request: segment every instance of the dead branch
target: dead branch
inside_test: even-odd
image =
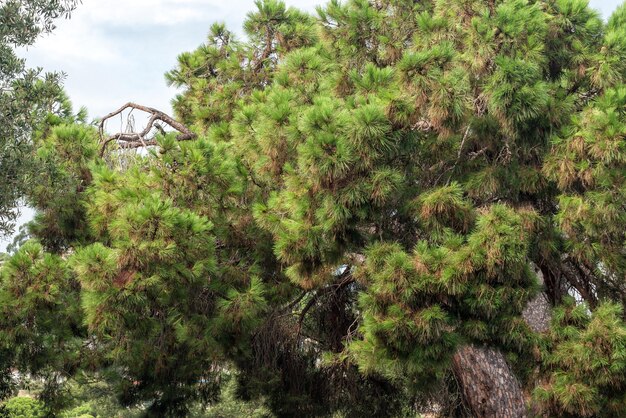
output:
[[[99,130],[101,145],[100,156],[103,156],[107,146],[111,142],[116,141],[121,149],[128,149],[156,145],[156,140],[153,138],[147,138],[147,136],[155,126],[162,132],[163,128],[155,122],[161,121],[178,131],[177,140],[182,141],[195,139],[197,135],[191,131],[184,125],[163,112],[153,108],[130,102],[124,105],[115,111],[108,114],[102,118],[99,124]],[[152,115],[143,130],[139,132],[117,133],[105,139],[104,127],[106,122],[115,116],[120,114],[129,107],[133,111],[136,109]]]
[[[297,325],[297,337],[299,340],[305,318],[310,309],[316,304],[320,297],[328,293],[334,292],[336,295],[343,288],[354,282],[354,278],[352,274],[352,270],[351,266],[345,266],[345,270],[337,276],[338,281],[320,289],[314,294],[304,307],[300,313]]]

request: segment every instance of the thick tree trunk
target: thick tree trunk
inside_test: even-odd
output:
[[[457,378],[462,391],[464,402],[474,416],[478,418],[519,418],[527,416],[525,401],[520,384],[503,355],[500,351],[485,347],[469,346],[463,346],[453,356],[453,370]]]
[[[453,370],[461,388],[464,403],[476,418],[515,418],[528,416],[527,409],[521,385],[501,351],[492,348],[472,346],[463,346],[453,356]],[[545,332],[549,327],[551,319],[551,306],[544,292],[541,292],[528,303],[522,314],[523,318],[532,330],[539,333]],[[543,286],[544,280],[541,271],[535,268],[538,280]]]

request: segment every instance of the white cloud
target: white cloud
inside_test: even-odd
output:
[[[76,19],[66,22],[61,22],[58,29],[52,33],[38,40],[35,46],[26,50],[25,55],[28,57],[34,51],[45,59],[54,62],[64,62],[76,60],[98,63],[114,60],[119,60],[121,57],[115,47],[115,45],[106,39],[97,27],[90,25],[88,21]]]
[[[165,86],[163,74],[175,66],[177,54],[194,49],[204,40],[210,24],[216,21],[225,21],[230,29],[241,34],[241,27],[247,13],[255,8],[253,0],[84,0],[69,20],[59,20],[54,32],[38,41],[34,46],[22,52],[30,66],[40,66],[49,71],[65,71],[68,75],[65,86],[75,105],[86,105],[93,117],[100,116],[130,99],[135,101],[170,111],[170,102],[176,91]],[[286,0],[287,5],[313,11],[317,0]]]
[[[219,2],[203,0],[98,0],[85,0],[82,6],[83,11],[79,10],[75,13],[76,18],[85,18],[98,23],[119,26],[129,26],[158,25],[171,26],[190,22],[205,21],[209,16],[210,12],[219,12]]]

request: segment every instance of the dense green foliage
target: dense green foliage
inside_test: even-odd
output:
[[[54,29],[54,19],[63,16],[67,17],[77,4],[77,0],[7,0],[0,3],[0,114],[2,118],[0,125],[0,237],[12,230],[17,213],[17,206],[28,184],[28,173],[31,166],[29,156],[32,145],[31,137],[34,127],[42,121],[46,114],[58,112],[58,102],[62,95],[59,85],[63,74],[51,73],[41,74],[41,70],[26,69],[24,60],[17,57],[14,48],[32,45],[40,35],[48,33]]]
[[[92,381],[124,405],[154,416],[182,416],[225,397],[213,412],[229,414],[269,412],[278,416],[407,416],[437,405],[441,414],[463,414],[451,365],[456,351],[467,345],[489,347],[505,354],[530,401],[529,410],[544,416],[623,416],[626,366],[625,273],[626,6],[620,7],[606,24],[581,0],[537,1],[333,1],[319,8],[317,19],[274,0],[258,1],[243,26],[248,39],[240,42],[223,24],[212,25],[206,44],[179,57],[178,65],[165,77],[183,92],[173,101],[177,118],[198,134],[198,140],[179,142],[173,134],[159,135],[157,146],[128,160],[128,151],[112,149],[100,157],[98,133],[70,111],[46,119],[34,133],[36,173],[26,199],[39,213],[30,228],[32,239],[3,264],[0,285],[0,347],[3,382],[10,386],[14,368],[46,383],[41,395],[50,411],[72,406],[60,388],[76,392]],[[550,330],[535,332],[523,315],[528,302],[543,291],[554,310]]]
[[[11,418],[45,418],[46,414],[45,406],[41,402],[29,397],[15,397],[6,402],[3,412],[7,414]]]
[[[47,384],[43,394],[49,402],[55,402],[57,385],[75,370],[81,344],[80,334],[80,315],[78,301],[79,284],[71,276],[63,260],[58,256],[44,252],[42,247],[38,243],[30,242],[25,245],[8,261],[3,265],[0,292],[0,311],[2,319],[2,327],[0,331],[0,349],[3,367],[11,366],[34,377],[44,378]]]
[[[535,389],[535,397],[542,401],[545,412],[551,416],[597,416],[620,417],[626,408],[624,396],[626,389],[626,358],[624,354],[624,342],[626,338],[626,325],[623,319],[623,308],[619,305],[611,303],[601,304],[591,316],[585,305],[574,306],[569,300],[565,305],[555,311],[553,328],[548,338],[549,343],[544,354],[544,364],[548,371],[546,382]]]

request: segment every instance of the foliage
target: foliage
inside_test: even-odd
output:
[[[47,414],[43,403],[35,399],[28,397],[16,397],[5,402],[3,406],[8,418],[44,418]]]
[[[626,260],[623,248],[625,238],[623,229],[620,225],[624,222],[622,207],[626,202],[624,195],[625,186],[622,174],[625,168],[622,155],[624,146],[623,133],[626,129],[626,87],[620,86],[608,89],[574,119],[572,126],[566,129],[567,141],[560,137],[555,138],[555,148],[546,163],[545,169],[559,184],[563,191],[558,200],[559,210],[556,217],[559,226],[567,236],[566,244],[571,254],[589,269],[589,281],[596,289],[598,296],[626,300],[626,292],[623,281],[618,279],[626,270]]]
[[[624,397],[626,386],[626,325],[623,320],[623,306],[612,303],[602,303],[591,315],[585,305],[574,306],[573,300],[569,302],[555,311],[553,328],[547,338],[549,343],[544,353],[547,373],[546,381],[535,389],[535,395],[544,413],[553,416],[596,416],[617,417],[622,415],[626,407]]]
[[[4,117],[0,126],[0,234],[11,232],[17,213],[16,208],[26,189],[28,168],[33,168],[28,157],[32,146],[31,135],[34,129],[48,113],[58,112],[58,101],[63,97],[59,86],[63,74],[51,73],[41,74],[41,70],[26,69],[24,60],[17,57],[14,48],[32,45],[39,36],[51,32],[54,28],[54,19],[63,16],[68,17],[77,4],[77,0],[10,0],[0,3],[0,114]]]
[[[626,9],[623,5],[606,24],[581,0],[538,1],[332,1],[317,10],[317,19],[273,0],[259,1],[243,25],[248,39],[239,41],[223,24],[212,25],[206,44],[181,55],[166,80],[183,90],[173,103],[178,118],[199,135],[197,140],[179,143],[171,133],[159,136],[157,146],[120,164],[129,152],[117,148],[100,157],[97,133],[69,111],[49,118],[34,131],[36,169],[27,199],[39,213],[29,232],[38,241],[25,244],[1,269],[6,321],[0,330],[6,354],[2,370],[16,368],[39,374],[53,388],[55,368],[76,381],[92,378],[125,406],[149,415],[177,416],[207,413],[273,414],[277,416],[403,416],[435,404],[451,414],[463,415],[451,376],[453,355],[463,346],[488,347],[505,354],[540,415],[623,416],[624,282],[624,173]],[[542,336],[524,321],[525,306],[542,292],[555,309],[552,327]],[[58,389],[45,398],[52,409],[62,406]],[[36,327],[19,327],[32,312]],[[576,294],[585,304],[572,304],[567,295]],[[33,353],[24,348],[27,342],[42,348]]]
[[[127,178],[102,167],[94,179],[94,202],[86,208],[92,219],[92,228],[103,241],[81,248],[71,259],[70,264],[81,279],[82,293],[82,307],[90,333],[104,342],[100,348],[106,352],[105,358],[119,368],[119,384],[125,398],[141,397],[145,391],[151,398],[158,397],[154,409],[162,402],[175,403],[175,399],[186,397],[183,384],[206,388],[206,396],[210,396],[212,376],[209,371],[211,362],[217,354],[214,349],[214,330],[210,320],[218,311],[213,295],[218,285],[214,278],[214,240],[210,233],[212,226],[208,220],[178,206],[151,186],[149,176],[138,171],[129,172]]]
[[[274,416],[268,408],[260,401],[245,402],[237,398],[237,392],[238,388],[235,376],[231,376],[226,378],[222,388],[219,402],[209,407],[204,411],[199,411],[193,415],[199,417],[213,418],[228,417],[236,417],[265,418],[270,418]]]
[[[532,293],[534,278],[528,268],[523,225],[523,218],[505,206],[493,205],[489,212],[479,215],[476,220],[477,227],[465,242],[456,237],[450,237],[448,243],[434,247],[425,242],[418,243],[413,256],[407,255],[398,244],[376,244],[366,251],[366,263],[360,277],[370,290],[361,294],[359,302],[363,317],[363,339],[355,341],[348,347],[362,370],[392,377],[406,373],[418,376],[418,382],[426,389],[444,377],[455,349],[459,343],[489,344],[520,351],[531,349],[528,333],[519,316]]]
[[[49,117],[46,136],[39,141],[37,152],[33,159],[36,166],[36,183],[32,184],[26,200],[32,208],[46,208],[37,212],[35,220],[29,227],[30,234],[39,237],[41,242],[48,250],[59,253],[67,249],[76,241],[84,242],[89,234],[86,223],[84,209],[81,200],[81,193],[91,181],[92,175],[89,166],[97,154],[97,135],[95,129],[87,125],[72,124],[76,119],[72,117],[59,118]]]
[[[3,382],[10,383],[11,368],[14,368],[33,378],[43,378],[47,381],[42,397],[52,404],[60,400],[58,391],[60,382],[76,369],[84,335],[81,329],[78,299],[79,285],[66,266],[64,261],[58,256],[44,252],[40,244],[30,241],[21,247],[19,251],[3,264],[0,279],[0,351],[2,355]],[[10,388],[3,387],[4,392]]]

